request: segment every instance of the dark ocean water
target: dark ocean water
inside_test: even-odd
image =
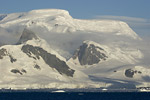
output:
[[[146,92],[74,92],[58,93],[42,92],[1,92],[0,95],[0,100],[150,100],[150,93]]]

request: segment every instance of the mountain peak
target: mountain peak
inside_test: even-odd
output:
[[[83,43],[87,44],[91,45],[89,44],[99,45],[99,44],[93,41],[89,40],[85,40],[84,42],[83,40]]]
[[[38,10],[33,10],[29,11],[29,15],[33,15],[34,17],[34,15],[45,16],[57,16],[62,15],[63,16],[67,16],[71,17],[68,11],[67,10],[59,9],[36,9]]]
[[[79,47],[80,48],[76,50],[73,57],[74,61],[76,58],[78,59],[80,64],[83,65],[91,65],[96,64],[103,60],[106,60],[108,58],[106,53],[104,49],[100,47],[99,47],[98,43],[91,41],[84,41],[83,44]]]
[[[35,34],[35,33],[30,30],[29,31],[26,27],[23,31],[23,32],[18,42],[16,43],[19,44],[23,43],[29,40],[35,39],[39,39]]]

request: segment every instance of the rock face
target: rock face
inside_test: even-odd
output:
[[[0,59],[4,59],[2,58],[7,55],[7,50],[3,48],[1,49],[0,50]]]
[[[2,20],[8,15],[0,15],[0,20]]]
[[[22,69],[21,70],[17,69],[12,69],[11,72],[15,74],[17,74],[24,75],[22,74],[27,73],[26,70]]]
[[[127,69],[125,72],[125,76],[131,78],[133,78],[135,72],[133,72],[135,71],[131,69]]]
[[[131,69],[127,69],[126,71],[125,69],[125,76],[131,78],[133,78],[135,74],[142,74],[142,72],[140,71],[135,70]]]
[[[97,46],[96,46],[93,44],[82,43],[84,44],[80,46],[78,50],[74,53],[73,59],[79,58],[78,59],[81,65],[90,65],[98,63],[102,60],[106,60],[108,57],[103,53],[99,51],[103,51],[105,50],[101,48]]]
[[[3,57],[8,56],[9,56],[11,63],[12,63],[17,61],[17,59],[13,58],[13,56],[8,53],[6,49],[2,48],[1,50],[0,48],[0,59],[3,59]]]
[[[20,39],[17,44],[20,44],[25,42],[29,40],[35,39],[39,39],[38,38],[35,34],[35,33],[25,28],[20,38]]]
[[[40,66],[36,64],[35,66],[34,64],[34,68],[35,68],[39,70],[41,70]]]
[[[69,68],[67,64],[63,61],[61,61],[58,57],[57,59],[56,55],[51,54],[46,51],[43,49],[39,47],[35,47],[31,45],[25,45],[22,47],[22,51],[28,55],[30,57],[39,60],[37,59],[43,58],[43,59],[45,62],[47,64],[51,67],[57,70],[60,74],[64,74],[68,76],[73,77],[73,75],[75,71],[75,70]],[[35,56],[34,58],[32,55],[33,53]]]
[[[10,54],[9,56],[11,63],[13,63],[17,61],[17,59],[13,58]]]

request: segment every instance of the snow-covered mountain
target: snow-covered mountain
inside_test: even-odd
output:
[[[37,36],[31,31],[25,28],[17,44],[13,45],[7,45],[0,47],[0,71],[1,69],[0,86],[2,88],[14,88],[18,89],[27,88],[47,88],[45,87],[51,88],[55,87],[56,88],[60,88],[54,86],[58,84],[64,84],[67,86],[59,86],[62,88],[71,88],[69,85],[66,84],[67,82],[69,83],[72,82],[76,83],[77,82],[82,78],[82,80],[85,80],[92,83],[88,78],[88,76],[83,73],[82,72],[75,69],[73,69],[67,64],[66,60],[51,48],[49,46],[46,41],[42,39]],[[74,87],[80,87],[80,85],[79,84],[72,84],[74,89]],[[86,85],[82,86],[82,84],[81,87],[88,87]],[[52,82],[54,84],[49,84]],[[83,84],[81,80],[80,84],[82,83]]]
[[[91,65],[96,64],[102,62],[107,62],[109,60],[117,60],[123,62],[132,63],[130,64],[135,63],[138,61],[136,61],[137,59],[135,58],[141,58],[143,57],[143,53],[142,55],[141,51],[132,49],[133,50],[129,49],[125,50],[121,50],[120,48],[112,47],[111,48],[105,45],[101,45],[95,42],[91,41],[84,41],[82,45],[78,48],[74,54],[74,56],[70,59],[74,61],[73,62],[77,61],[76,64],[79,63],[81,64],[79,65]]]
[[[138,35],[124,22],[120,21],[108,20],[85,20],[75,19],[70,16],[68,11],[64,10],[54,9],[47,9],[43,10],[34,10],[26,13],[22,13],[4,14],[0,15],[0,27],[10,31],[13,32],[23,31],[24,27],[30,27],[31,29],[38,28],[43,29],[44,31],[60,33],[74,33],[79,31],[88,32],[100,32],[108,34],[121,35],[129,37],[136,39],[139,39]]]
[[[32,88],[110,88],[135,88],[141,86],[149,86],[148,79],[149,81],[149,62],[143,63],[149,58],[148,53],[145,54],[146,49],[142,46],[143,40],[129,27],[127,23],[121,21],[111,20],[84,20],[72,18],[67,10],[53,9],[46,9],[42,10],[33,10],[28,12],[22,13],[0,14],[0,69],[1,73],[0,80],[0,88],[11,88],[15,89]],[[2,45],[4,44],[10,44],[8,45]]]

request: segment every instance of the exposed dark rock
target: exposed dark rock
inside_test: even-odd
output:
[[[142,74],[142,72],[140,71],[137,72],[140,74]]]
[[[35,55],[37,59],[41,59],[39,58],[42,57],[46,64],[47,64],[51,67],[57,70],[60,74],[64,74],[68,76],[73,77],[73,75],[75,71],[75,70],[69,68],[67,64],[63,61],[61,61],[58,57],[57,59],[56,55],[51,54],[46,51],[43,49],[39,47],[35,47],[31,45],[25,45],[22,47],[22,51],[28,55],[30,57],[31,57],[31,53]]]
[[[3,59],[4,56],[9,56],[11,63],[16,62],[18,60],[14,58],[7,52],[7,50],[3,48],[1,49],[0,50],[0,59]]]
[[[21,72],[26,73],[28,72],[24,69],[22,69]]]
[[[138,71],[136,70],[134,72],[136,75]]]
[[[20,18],[24,16],[24,14],[22,14],[17,17]]]
[[[4,56],[7,56],[7,50],[3,48],[1,49],[0,50],[0,59],[3,59]]]
[[[59,24],[55,24],[56,28],[58,25]]]
[[[117,72],[115,69],[114,72]]]
[[[125,76],[130,78],[134,78],[133,77],[135,73],[135,71],[131,69],[127,69],[125,72]]]
[[[18,70],[20,69],[12,69],[11,72],[17,74],[23,75],[23,73],[27,73],[28,72],[24,69]]]
[[[25,28],[18,42],[16,43],[19,44],[23,43],[29,40],[35,39],[39,39],[38,38],[35,34],[35,33]]]
[[[130,78],[134,78],[132,77],[136,74],[142,74],[142,72],[140,71],[135,70],[131,69],[127,69],[125,72],[125,76]]]
[[[82,44],[84,45],[80,46],[80,47],[74,54],[73,59],[76,59],[78,56],[79,61],[81,65],[90,65],[98,63],[102,60],[106,60],[106,58],[108,58],[104,53],[100,52],[101,51],[103,51],[105,50],[92,44],[91,43],[89,47],[88,44],[84,43]],[[101,50],[100,51],[97,50],[97,49]]]
[[[10,55],[9,54],[10,60],[12,63],[17,61],[18,60],[14,58]]]
[[[36,64],[34,67],[35,68],[39,70],[41,70],[40,66]]]
[[[0,15],[0,20],[2,20],[8,15]]]
[[[17,73],[21,75],[24,75],[19,71],[21,70],[16,69],[12,69],[11,72],[17,74]]]

